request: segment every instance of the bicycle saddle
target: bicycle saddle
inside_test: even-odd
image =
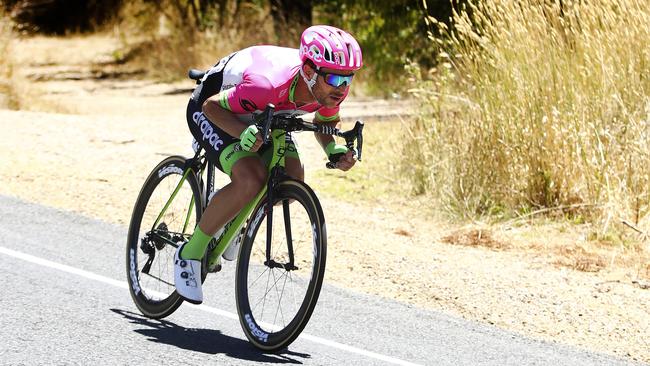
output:
[[[198,84],[205,74],[205,71],[203,71],[196,69],[190,69],[188,73],[189,78],[198,82],[196,83]]]

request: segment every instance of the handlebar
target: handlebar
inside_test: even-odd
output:
[[[282,129],[288,132],[299,131],[310,131],[328,135],[342,137],[346,143],[346,147],[356,155],[358,161],[362,161],[363,135],[364,122],[356,121],[355,126],[350,130],[342,132],[340,129],[333,127],[307,122],[300,118],[296,117],[292,117],[288,118],[279,116],[273,116],[275,108],[274,104],[269,103],[265,108],[264,112],[258,116],[256,124],[261,131],[263,142],[266,143],[269,141],[269,132],[273,129]],[[336,168],[336,162],[327,162],[326,167],[330,169]]]

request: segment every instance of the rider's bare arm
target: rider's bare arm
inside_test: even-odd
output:
[[[203,104],[202,110],[209,120],[225,131],[233,137],[239,137],[243,130],[249,126],[238,119],[233,112],[230,111],[221,107],[219,100],[220,94],[217,94],[207,99]]]
[[[327,145],[332,142],[334,142],[334,138],[332,135],[328,135],[322,134],[315,132],[314,134],[316,139],[319,143],[321,147],[325,150]],[[318,119],[319,118],[314,118],[314,123],[316,123],[327,126],[332,127],[336,127],[340,121],[340,119],[337,119],[333,121],[328,122],[324,122]]]

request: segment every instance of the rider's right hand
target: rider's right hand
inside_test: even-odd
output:
[[[262,144],[262,139],[257,126],[253,125],[249,125],[246,129],[244,129],[240,135],[240,144],[244,151],[248,151],[255,152],[259,149]]]

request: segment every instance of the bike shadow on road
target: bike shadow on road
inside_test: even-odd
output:
[[[146,318],[140,314],[120,309],[112,308],[111,311],[122,316],[131,322],[146,327],[139,329],[134,329],[135,332],[145,336],[153,342],[171,345],[187,350],[209,354],[224,354],[230,357],[257,362],[302,364],[299,358],[306,359],[312,358],[309,354],[295,352],[285,349],[275,353],[265,353],[252,346],[248,341],[226,335],[217,330],[210,329],[186,328],[166,320],[158,320]]]

